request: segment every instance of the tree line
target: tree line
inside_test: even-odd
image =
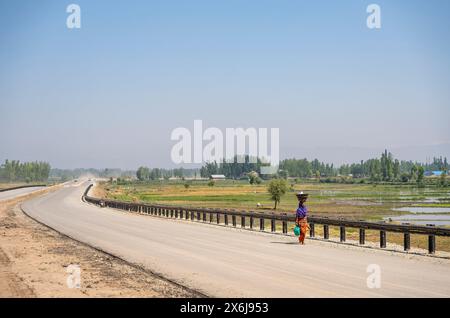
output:
[[[32,162],[21,162],[17,160],[10,160],[6,159],[4,163],[0,165],[0,180],[4,182],[44,182],[48,180],[49,175],[51,167],[49,163],[45,162],[38,161]]]
[[[289,159],[283,160],[280,164],[280,169],[284,175],[291,177],[321,177],[352,176],[356,178],[366,178],[372,181],[401,181],[405,182],[411,180],[417,181],[417,179],[422,179],[425,171],[431,170],[448,171],[449,166],[446,158],[433,158],[433,163],[429,164],[425,164],[411,161],[407,161],[395,159],[391,153],[385,150],[379,158],[373,158],[365,161],[361,160],[359,163],[345,164],[335,168],[332,164],[325,164],[317,160],[309,161],[306,159]]]
[[[332,164],[322,162],[316,159],[310,161],[307,159],[285,159],[280,162],[278,173],[273,176],[260,176],[267,178],[279,177],[282,178],[316,178],[324,180],[341,176],[365,179],[375,182],[406,182],[413,181],[418,183],[422,182],[426,171],[433,170],[443,171],[447,172],[449,168],[447,158],[433,158],[432,162],[427,164],[416,162],[396,159],[391,153],[386,150],[377,158],[373,158],[355,163],[336,166]],[[203,178],[209,178],[213,175],[221,174],[230,179],[237,179],[254,177],[257,182],[256,177],[260,172],[262,166],[269,165],[256,158],[251,158],[248,156],[243,156],[241,162],[237,162],[239,157],[235,156],[233,161],[229,162],[224,161],[220,162],[207,162],[199,169],[186,169],[182,168],[170,169],[139,167],[136,173],[136,177],[141,181],[148,180],[156,180],[162,178],[178,177],[178,178],[199,176]]]
[[[361,161],[357,163],[345,164],[337,167],[332,164],[322,162],[317,159],[310,161],[306,159],[285,159],[280,162],[278,173],[275,177],[312,178],[328,178],[340,176],[352,176],[355,178],[364,178],[375,182],[384,181],[388,182],[399,181],[405,182],[410,181],[416,181],[423,178],[425,171],[433,171],[435,170],[448,172],[449,168],[447,158],[433,158],[432,163],[425,164],[417,162],[395,159],[392,154],[386,150],[379,157]],[[214,174],[222,174],[229,178],[236,179],[248,176],[249,173],[255,172],[260,173],[260,169],[263,164],[258,158],[255,163],[251,163],[247,155],[243,163],[238,163],[235,156],[235,161],[230,163],[224,162],[221,163],[213,162],[206,163],[200,170],[201,177],[208,177]]]
[[[213,162],[206,163],[200,170],[200,174],[202,178],[208,178],[212,175],[216,174],[220,174],[224,175],[228,178],[237,179],[247,176],[250,172],[255,172],[259,173],[261,166],[267,165],[258,158],[254,158],[247,155],[238,160],[238,156],[234,156],[233,160],[230,162],[223,160],[221,163]]]
[[[142,166],[137,169],[136,174],[137,179],[141,181],[158,180],[162,178],[164,179],[168,179],[172,177],[182,178],[187,177],[197,177],[198,173],[199,173],[198,169],[186,169],[182,167],[173,169],[151,168],[144,166]]]

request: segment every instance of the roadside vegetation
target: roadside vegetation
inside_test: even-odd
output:
[[[0,165],[0,189],[4,189],[28,184],[46,183],[48,179],[50,171],[50,165],[46,162],[21,162],[17,160],[5,160],[5,162]]]

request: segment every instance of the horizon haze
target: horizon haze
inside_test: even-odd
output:
[[[45,161],[58,168],[77,168],[82,167],[135,169],[140,166],[171,168],[170,151],[175,142],[170,140],[170,134],[177,126],[192,129],[194,119],[202,119],[206,127],[231,128],[280,128],[280,158],[308,158],[336,164],[355,162],[377,156],[386,148],[400,159],[426,162],[434,156],[450,156],[450,91],[450,82],[449,1],[435,0],[432,5],[422,1],[375,1],[381,8],[381,29],[370,29],[366,26],[368,1],[246,1],[211,2],[207,1],[154,1],[114,1],[75,1],[81,7],[81,29],[69,29],[66,24],[68,3],[51,1],[17,1],[0,4],[0,38],[3,48],[0,52],[0,160]],[[196,165],[180,165],[188,169]]]

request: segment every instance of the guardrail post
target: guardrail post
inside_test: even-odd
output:
[[[429,254],[435,254],[436,248],[436,244],[435,235],[429,235],[428,238],[428,248]]]
[[[198,210],[197,213],[197,221],[200,221],[201,215],[200,217],[201,214]]]
[[[209,215],[209,223],[213,223],[213,212],[210,212]]]
[[[380,232],[380,248],[386,248],[386,231],[382,230]]]
[[[191,221],[194,221],[195,217],[195,212],[191,210],[190,213]]]
[[[232,217],[232,223],[233,227],[236,227],[236,215],[233,214]]]
[[[265,227],[265,220],[264,218],[260,218],[260,231],[264,231]]]
[[[435,236],[436,235],[432,234],[428,236],[428,250],[429,254],[435,254],[436,248],[436,241]],[[436,225],[432,224],[427,224],[428,227],[433,227]]]
[[[287,221],[284,221],[283,219],[282,224],[282,228],[283,234],[287,234],[287,230],[288,226],[287,225]]]
[[[411,241],[410,234],[409,232],[405,232],[404,235],[404,251],[409,251],[410,249],[411,243],[410,243]]]
[[[170,217],[173,218],[174,216],[174,211],[175,213],[174,209],[171,209],[170,213]]]
[[[313,238],[315,237],[315,225],[314,223],[310,223],[310,237]]]
[[[329,239],[329,225],[325,224],[324,226],[323,224],[324,235],[324,239]]]
[[[227,225],[228,225],[228,214],[225,213],[224,216],[224,224]]]
[[[365,229],[361,228],[359,230],[359,243],[360,245],[364,245],[365,243]]]
[[[244,214],[242,217],[241,215],[241,228],[245,228],[246,226],[246,222]]]
[[[220,213],[217,212],[216,215],[216,223],[219,224],[220,224]]]
[[[250,216],[250,222],[249,220],[250,225],[249,223],[250,229],[253,229],[254,221],[254,217],[252,216]]]
[[[271,219],[271,232],[276,232],[276,224],[275,219]]]
[[[346,230],[345,226],[340,226],[340,242],[345,242],[346,240]]]

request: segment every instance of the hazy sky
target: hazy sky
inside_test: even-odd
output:
[[[170,167],[171,131],[177,127],[193,128],[193,119],[201,119],[206,127],[280,127],[281,157],[296,156],[338,163],[365,159],[387,148],[403,159],[423,160],[434,155],[450,155],[450,1],[379,1],[343,0],[287,1],[281,0],[97,1],[11,1],[1,0],[0,5],[0,159],[47,160],[55,167],[110,167],[135,168],[140,165]],[[366,6],[375,2],[381,6],[382,26],[381,30],[369,30],[366,25]],[[81,29],[68,29],[66,8],[71,2],[81,6]]]

